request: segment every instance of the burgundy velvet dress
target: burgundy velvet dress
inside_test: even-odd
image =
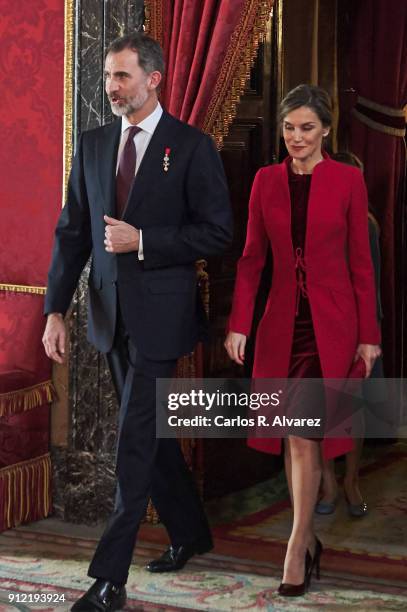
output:
[[[306,285],[306,272],[304,260],[304,252],[306,233],[308,204],[312,175],[307,173],[303,175],[294,173],[291,167],[291,159],[287,159],[287,167],[291,205],[291,233],[296,265],[297,284],[296,311],[293,339],[288,376],[290,378],[322,378],[322,373]],[[287,414],[291,417],[320,418],[324,421],[325,405],[322,386],[312,387],[306,389],[300,385],[292,385],[289,395],[287,408]],[[301,435],[301,432],[297,429],[293,434]]]
[[[287,159],[287,165],[291,206],[291,233],[296,262],[297,284],[296,314],[292,349],[288,376],[294,378],[318,378],[322,376],[310,307],[306,287],[306,272],[304,262],[304,252],[306,232],[308,203],[312,174],[295,174],[291,167],[291,160]]]

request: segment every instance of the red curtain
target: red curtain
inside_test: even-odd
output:
[[[243,91],[259,41],[265,31],[267,20],[274,0],[203,0],[199,2],[192,0],[146,0],[147,30],[162,43],[167,63],[166,76],[162,89],[162,102],[168,111],[179,118],[215,136],[219,146],[234,116],[238,100]]]
[[[399,0],[371,0],[367,2],[353,2],[350,11],[350,31],[348,35],[350,42],[346,80],[341,89],[346,92],[342,97],[343,124],[348,131],[349,148],[361,158],[365,166],[365,176],[368,187],[370,201],[377,214],[381,229],[382,269],[382,298],[384,314],[383,329],[383,347],[386,375],[396,376],[400,375],[400,348],[402,279],[400,262],[403,255],[401,251],[402,195],[405,178],[405,153],[403,107],[407,101],[407,52],[406,41],[407,3]]]

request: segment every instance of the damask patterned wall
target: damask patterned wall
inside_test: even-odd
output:
[[[0,109],[0,166],[1,178],[0,267],[0,283],[45,286],[51,249],[53,229],[61,206],[63,112],[64,9],[63,0],[21,0],[17,2],[2,0],[0,4],[0,83],[2,103]]]
[[[93,523],[106,517],[110,511],[113,497],[115,437],[117,414],[117,404],[103,358],[86,342],[86,297],[87,275],[85,270],[74,302],[71,320],[70,370],[69,393],[70,428],[67,448],[53,448],[54,480],[54,504],[57,515],[71,522]],[[124,33],[142,29],[144,14],[144,0],[77,0],[73,7],[74,47],[74,95],[72,110],[74,145],[81,131],[109,123],[112,119],[103,87],[104,50],[113,39]]]

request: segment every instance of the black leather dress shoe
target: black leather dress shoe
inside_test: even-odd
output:
[[[200,540],[193,544],[182,545],[177,547],[171,546],[166,550],[160,558],[152,561],[146,566],[146,569],[151,572],[156,573],[176,571],[183,568],[189,559],[196,554],[203,554],[210,551],[213,547],[212,539],[206,539],[204,540]]]
[[[96,581],[89,589],[71,608],[71,612],[111,612],[123,609],[126,603],[126,591],[124,586],[115,586],[112,582],[98,578]]]

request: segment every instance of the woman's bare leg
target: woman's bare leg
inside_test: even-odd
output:
[[[320,451],[320,442],[293,436],[289,436],[288,442],[290,451],[292,492],[294,515],[292,531],[288,543],[284,566],[283,582],[293,584],[301,584],[304,579],[304,562],[307,548],[313,556],[315,544],[315,538],[313,525],[314,509],[316,502],[322,473]]]
[[[291,470],[292,470],[291,459],[290,447],[288,437],[284,441],[284,456],[285,470],[288,488],[292,507],[293,507],[292,479]]]

